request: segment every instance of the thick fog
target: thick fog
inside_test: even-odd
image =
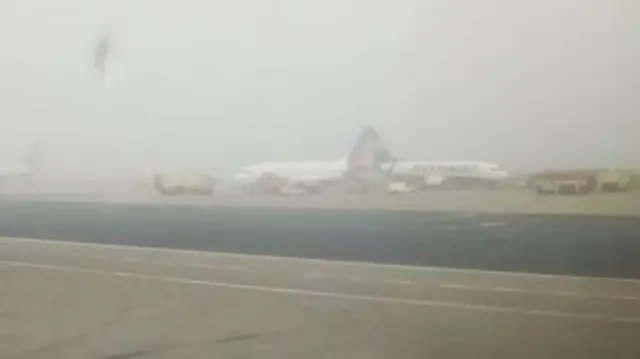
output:
[[[0,162],[14,164],[37,137],[46,143],[46,171],[57,176],[141,176],[157,170],[196,170],[226,176],[242,165],[263,160],[308,160],[337,159],[347,153],[362,125],[373,124],[391,150],[400,157],[427,160],[488,160],[516,169],[556,166],[640,166],[640,51],[639,2],[632,0],[542,0],[538,1],[490,0],[253,0],[235,1],[177,0],[1,0],[0,5],[0,91],[1,96]],[[105,33],[110,39],[104,79],[94,68],[94,50]]]

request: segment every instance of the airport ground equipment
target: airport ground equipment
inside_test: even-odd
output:
[[[163,196],[204,196],[213,195],[215,187],[215,180],[211,175],[196,173],[171,173],[169,174],[156,174],[153,178],[153,184],[156,191]]]
[[[548,170],[532,174],[530,181],[532,186],[538,194],[543,195],[551,194],[562,195],[585,195],[597,188],[597,172],[590,170]]]

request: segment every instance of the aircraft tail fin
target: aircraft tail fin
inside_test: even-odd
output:
[[[104,32],[99,39],[94,50],[93,58],[94,62],[94,69],[101,80],[106,80],[107,74],[107,61],[110,54],[111,41],[108,32]]]
[[[351,169],[360,170],[369,170],[378,168],[382,163],[396,161],[397,157],[393,156],[383,143],[377,131],[371,126],[366,126],[361,132],[352,150],[349,154],[347,159],[348,165]]]

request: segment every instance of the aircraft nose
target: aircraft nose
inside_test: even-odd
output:
[[[234,177],[234,180],[239,183],[244,183],[251,182],[255,177],[252,173],[240,172],[241,173],[237,173]]]
[[[510,173],[505,170],[502,170],[498,171],[498,176],[503,179],[506,179],[510,177]]]
[[[245,174],[243,174],[239,173],[234,176],[234,180],[237,182],[243,182],[247,180],[248,178],[249,177]]]

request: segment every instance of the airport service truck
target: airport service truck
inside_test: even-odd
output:
[[[632,171],[618,170],[606,170],[597,172],[597,179],[598,187],[601,192],[622,192],[628,190],[632,186],[634,177]]]
[[[206,195],[211,195],[214,193],[215,181],[213,177],[205,174],[191,173],[173,173],[169,174],[156,174],[153,179],[153,184],[156,191],[163,196]]]
[[[537,193],[541,195],[550,194],[562,195],[565,194],[586,194],[597,188],[597,172],[588,170],[550,170],[537,173],[532,176],[531,182]]]

